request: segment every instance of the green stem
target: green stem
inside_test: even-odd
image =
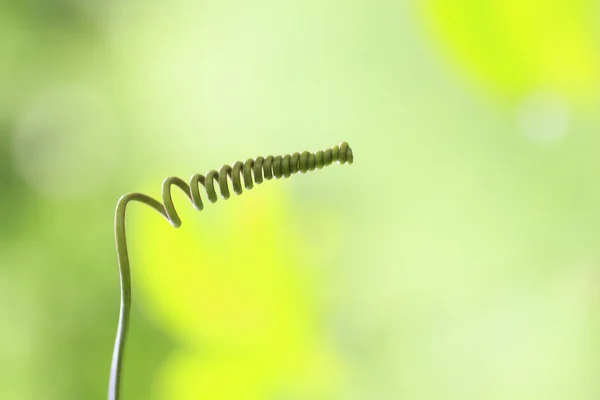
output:
[[[126,206],[131,201],[137,201],[148,205],[168,219],[166,212],[162,204],[156,200],[146,195],[139,193],[133,193],[122,196],[118,201],[115,213],[115,236],[121,286],[121,300],[119,320],[113,353],[109,383],[109,387],[108,400],[119,400],[123,354],[128,330],[131,311],[131,283],[130,266],[127,246],[125,224]]]

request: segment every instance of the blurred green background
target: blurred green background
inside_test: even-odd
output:
[[[288,400],[437,399],[600,399],[600,22],[600,2],[583,0],[525,1],[273,1],[175,1],[11,0],[0,3],[0,337],[0,399],[104,399],[119,305],[119,285],[112,227],[115,203],[121,194],[138,190],[159,197],[161,180],[171,174],[185,178],[246,157],[324,149],[345,140],[354,148],[355,163],[267,184],[196,213],[181,192],[173,195],[184,224],[177,231],[150,208],[136,204],[129,209],[128,228],[134,287],[132,327],[125,359],[124,399]]]

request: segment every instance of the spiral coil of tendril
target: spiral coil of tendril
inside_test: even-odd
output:
[[[177,177],[170,177],[165,179],[162,186],[162,203],[151,197],[141,193],[126,194],[119,199],[115,214],[115,237],[121,284],[121,308],[111,367],[108,396],[109,400],[119,400],[123,352],[128,329],[131,304],[131,284],[130,269],[125,230],[125,215],[127,204],[132,201],[138,201],[151,207],[161,214],[176,228],[182,224],[174,205],[171,194],[171,188],[174,184],[185,193],[197,210],[202,210],[204,206],[200,193],[200,185],[204,187],[208,200],[213,203],[217,201],[217,188],[224,199],[230,198],[229,181],[238,196],[243,192],[243,188],[250,189],[266,180],[286,178],[299,172],[304,173],[325,167],[335,162],[342,164],[353,164],[353,154],[349,145],[344,142],[329,149],[312,153],[307,151],[279,156],[259,157],[236,162],[232,166],[223,165],[219,171],[211,170],[206,175],[196,174],[192,176],[189,184]]]
[[[171,185],[176,185],[186,193],[197,210],[202,210],[204,206],[200,194],[199,185],[204,186],[209,200],[213,203],[217,201],[217,186],[223,199],[228,199],[230,195],[228,180],[232,183],[234,192],[239,196],[243,191],[242,184],[248,190],[253,189],[254,183],[259,184],[266,180],[286,178],[299,172],[304,173],[325,167],[335,162],[352,164],[353,160],[352,149],[344,142],[327,150],[311,153],[307,151],[279,156],[258,157],[254,159],[248,159],[244,162],[238,161],[231,166],[223,165],[218,172],[214,170],[209,171],[206,176],[199,174],[193,175],[189,185],[179,178],[175,177],[168,178],[164,181],[162,198],[167,217],[174,227],[179,227],[181,222],[177,212],[174,207],[170,190]]]

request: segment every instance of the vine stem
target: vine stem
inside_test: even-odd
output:
[[[159,202],[149,196],[139,193],[130,193],[122,196],[117,203],[114,225],[117,256],[120,275],[121,289],[121,299],[119,320],[113,352],[109,382],[108,400],[119,400],[120,393],[121,373],[123,361],[123,356],[129,325],[131,310],[131,279],[129,258],[126,237],[125,220],[127,204],[131,201],[137,201],[148,205],[157,211],[167,219],[168,217],[164,206]]]

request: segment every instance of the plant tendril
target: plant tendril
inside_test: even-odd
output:
[[[255,185],[274,178],[288,177],[299,172],[304,173],[325,167],[335,162],[342,164],[353,162],[353,153],[348,144],[344,142],[324,151],[295,153],[291,155],[259,157],[241,162],[235,162],[233,166],[223,165],[219,171],[211,170],[206,175],[196,174],[192,176],[189,184],[177,177],[169,177],[164,180],[162,186],[162,203],[151,197],[141,193],[132,193],[124,195],[117,202],[114,224],[116,247],[120,276],[121,290],[120,313],[111,366],[108,396],[108,400],[119,400],[122,373],[123,355],[129,324],[131,309],[131,280],[129,259],[126,239],[125,220],[127,205],[131,202],[139,202],[147,205],[154,209],[164,217],[176,228],[182,223],[172,201],[171,190],[173,185],[182,190],[187,196],[197,210],[202,210],[204,206],[200,194],[200,186],[203,186],[209,200],[213,203],[217,201],[217,188],[224,199],[230,198],[229,181],[231,182],[234,192],[239,196],[243,191],[242,184],[248,191]]]

